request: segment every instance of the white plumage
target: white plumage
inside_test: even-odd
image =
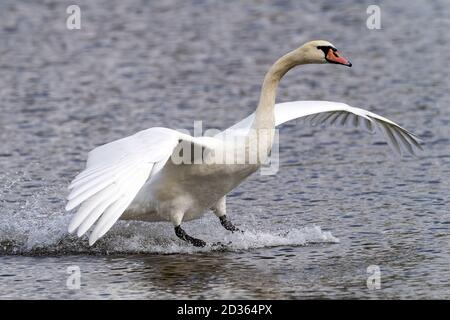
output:
[[[342,103],[323,101],[299,101],[274,104],[276,87],[281,76],[293,66],[292,59],[297,59],[297,64],[302,64],[305,59],[310,63],[323,63],[324,55],[310,50],[332,44],[322,41],[309,43],[278,60],[266,76],[259,105],[256,112],[214,137],[193,137],[171,129],[155,127],[137,133],[131,136],[97,147],[89,153],[85,170],[78,175],[69,186],[70,191],[66,210],[71,210],[81,205],[69,225],[69,232],[76,232],[80,237],[93,227],[89,240],[90,246],[106,233],[119,218],[152,221],[168,220],[172,222],[179,237],[196,245],[204,245],[203,241],[187,236],[179,227],[182,221],[199,218],[207,209],[212,209],[227,229],[233,230],[234,226],[226,225],[225,195],[260,167],[261,163],[240,165],[230,164],[186,164],[176,165],[169,160],[180,142],[188,142],[209,152],[224,150],[228,152],[237,152],[235,147],[229,147],[227,139],[236,135],[247,136],[251,129],[259,130],[280,125],[288,121],[300,118],[314,125],[325,124],[351,125],[382,133],[388,142],[396,152],[413,154],[420,147],[419,140],[412,134],[392,121],[366,110],[352,107]],[[246,143],[251,144],[256,142],[250,139]]]

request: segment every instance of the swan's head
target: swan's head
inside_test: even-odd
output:
[[[339,64],[351,67],[352,63],[347,59],[341,55],[334,45],[327,41],[321,40],[314,40],[316,41],[311,41],[305,44],[296,50],[301,57],[301,59],[307,63],[328,63]]]

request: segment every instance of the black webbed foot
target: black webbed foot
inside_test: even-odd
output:
[[[181,239],[192,244],[193,245],[197,247],[204,247],[206,244],[206,242],[200,239],[194,238],[188,235],[181,227],[182,226],[178,226],[176,227],[175,228],[175,234]]]
[[[230,220],[228,220],[226,215],[224,215],[220,217],[219,218],[222,225],[225,229],[231,231],[231,232],[242,231],[240,230],[232,224]]]

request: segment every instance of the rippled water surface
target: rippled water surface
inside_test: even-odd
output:
[[[449,212],[450,144],[449,48],[450,8],[448,1],[224,1],[77,1],[82,11],[82,30],[67,30],[65,25],[67,1],[10,1],[0,1],[0,298],[374,298],[450,298],[450,219]],[[203,127],[224,129],[252,112],[257,103],[261,81],[268,67],[282,54],[313,38],[329,39],[353,62],[353,68],[325,65],[304,66],[290,72],[281,83],[278,101],[307,100],[331,100],[369,109],[400,123],[425,140],[424,152],[417,157],[396,158],[381,138],[353,129],[307,127],[294,122],[283,126],[280,139],[280,169],[276,176],[255,175],[231,193],[228,199],[229,216],[246,234],[229,234],[209,212],[200,220],[185,223],[186,231],[211,243],[221,241],[225,246],[190,247],[177,239],[169,223],[120,222],[91,249],[86,238],[78,239],[65,231],[72,213],[63,212],[68,183],[83,168],[87,152],[96,146],[153,126],[192,129],[195,120],[204,120]],[[368,4],[381,5],[382,30],[369,30],[366,26]],[[381,290],[368,290],[366,283],[368,266],[377,265],[381,271]],[[79,266],[81,273],[81,289],[69,290],[66,285],[68,266]]]

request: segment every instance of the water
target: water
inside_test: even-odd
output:
[[[450,175],[449,43],[450,11],[448,1],[382,1],[382,30],[366,29],[366,7],[374,1],[238,1],[215,3],[207,1],[78,1],[82,11],[82,30],[69,31],[65,27],[67,1],[0,1],[0,230],[0,298],[8,298],[440,298],[450,298],[450,224],[448,195]],[[312,128],[289,122],[281,129],[281,168],[276,176],[255,175],[230,194],[228,201],[229,216],[246,234],[229,234],[211,214],[184,225],[187,232],[211,243],[222,241],[225,247],[192,248],[177,239],[168,223],[120,222],[91,249],[86,238],[78,239],[65,232],[72,213],[64,212],[66,186],[83,167],[87,152],[96,146],[152,126],[192,129],[194,120],[204,120],[204,128],[226,128],[252,112],[257,102],[261,81],[270,64],[282,54],[311,39],[328,39],[353,61],[354,68],[318,65],[302,67],[290,72],[281,83],[278,101],[307,100],[341,101],[382,114],[416,133],[427,143],[420,157],[395,158],[381,138],[355,130],[339,128]],[[368,290],[366,283],[369,265],[379,265],[381,272],[381,290]],[[68,266],[79,266],[81,273],[81,290],[69,290],[66,286]]]

